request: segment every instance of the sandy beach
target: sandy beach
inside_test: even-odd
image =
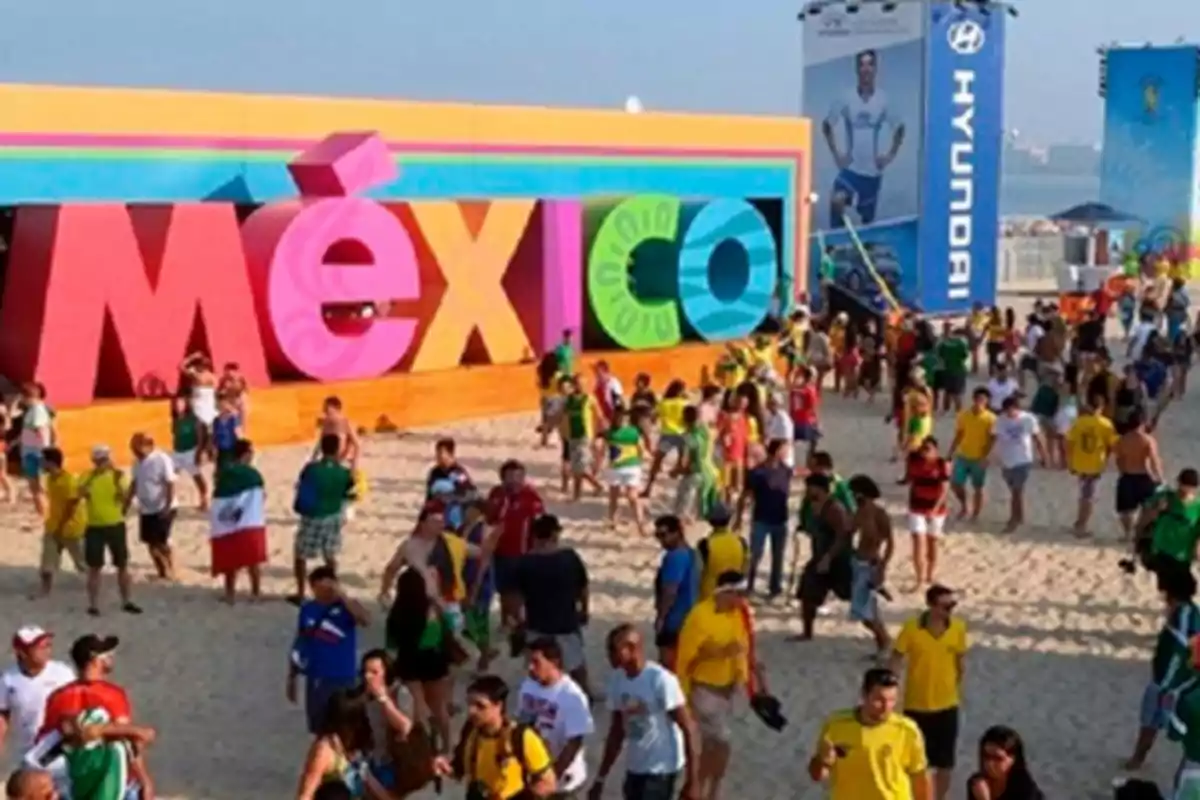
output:
[[[1161,611],[1151,577],[1120,573],[1111,476],[1103,482],[1092,541],[1077,541],[1066,529],[1073,515],[1076,483],[1065,472],[1036,471],[1028,493],[1028,526],[1014,535],[1000,535],[1007,495],[993,469],[990,496],[979,524],[951,524],[938,578],[963,593],[961,608],[971,636],[955,798],[976,762],[974,744],[988,724],[1008,723],[1024,735],[1035,775],[1049,797],[1104,798],[1136,731],[1138,704]],[[56,632],[60,658],[73,638],[89,631],[122,637],[115,678],[131,692],[136,719],[159,730],[149,760],[163,798],[235,800],[291,797],[307,745],[302,711],[284,700],[286,657],[297,618],[281,597],[291,590],[292,484],[309,449],[297,446],[261,452],[257,462],[268,479],[271,559],[264,588],[271,597],[260,605],[222,606],[208,571],[207,520],[194,510],[184,510],[173,534],[181,582],[168,586],[149,583],[150,561],[135,545],[135,598],[147,611],[139,618],[118,612],[115,580],[107,574],[101,619],[86,618],[82,577],[64,573],[51,600],[25,600],[35,583],[41,528],[25,504],[0,513],[5,520],[0,555],[0,632],[33,622]],[[567,505],[557,491],[557,449],[536,449],[533,414],[370,438],[364,451],[371,492],[347,532],[341,576],[349,591],[374,607],[380,572],[398,540],[411,529],[436,437],[452,434],[477,483],[490,488],[503,459],[520,457],[590,568],[593,600],[587,652],[594,675],[606,673],[602,637],[617,620],[649,621],[657,546],[628,527],[606,531],[600,498]],[[870,645],[866,633],[845,619],[845,605],[833,605],[834,616],[818,621],[817,640],[803,645],[784,640],[799,627],[795,609],[778,605],[759,610],[760,654],[791,724],[783,734],[771,733],[743,708],[735,727],[735,754],[725,794],[731,800],[787,800],[824,796],[802,771],[821,718],[836,707],[852,705]],[[877,478],[893,511],[900,512],[904,489],[894,485],[898,467],[886,461],[892,429],[882,423],[883,406],[831,399],[824,412],[826,443],[844,476],[863,471]],[[1159,432],[1169,476],[1194,461],[1200,426],[1199,400],[1193,395],[1169,411]],[[919,598],[902,591],[912,583],[907,536],[898,533],[898,554],[889,583],[900,592],[884,612],[892,630],[919,606]],[[1165,787],[1178,758],[1178,747],[1162,740],[1145,771]],[[674,489],[662,480],[651,511],[663,511]],[[501,659],[498,672],[513,679],[522,671],[519,662]],[[379,619],[361,641],[369,647],[383,640]],[[953,421],[938,420],[938,433],[948,445]],[[592,764],[599,758],[600,734],[588,746]],[[195,500],[190,485],[180,488],[184,504]],[[603,729],[607,712],[597,707],[597,725]],[[446,797],[460,797],[461,788],[448,786]]]

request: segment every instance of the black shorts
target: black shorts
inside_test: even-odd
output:
[[[123,522],[115,525],[105,526],[90,526],[86,529],[84,541],[84,558],[86,566],[92,569],[102,569],[105,565],[105,552],[109,554],[112,566],[121,569],[128,565],[129,555],[126,526]]]
[[[560,454],[560,459],[562,464],[571,464],[571,452],[570,441],[565,437],[560,437],[561,441]]]
[[[1123,474],[1118,477],[1116,485],[1115,497],[1116,513],[1121,514],[1135,513],[1148,500],[1154,495],[1158,488],[1158,484],[1147,474]]]
[[[946,373],[942,373],[940,389],[948,395],[953,396],[961,396],[964,394],[966,385],[966,376]]]
[[[840,600],[850,600],[852,588],[852,568],[849,558],[839,558],[833,561],[828,572],[822,574],[817,571],[817,559],[813,558],[806,564],[800,578],[797,596],[802,602],[816,606],[821,606],[832,592]]]
[[[142,543],[152,547],[165,547],[168,543],[175,516],[174,508],[156,513],[139,515],[139,538]]]
[[[622,789],[622,800],[674,800],[677,796],[676,788],[679,778],[678,773],[664,774],[638,774],[628,773],[625,777]]]
[[[933,712],[908,711],[904,713],[914,721],[923,734],[926,756],[930,769],[949,770],[955,766],[956,747],[959,730],[959,711],[957,707]]]

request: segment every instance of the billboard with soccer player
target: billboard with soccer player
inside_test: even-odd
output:
[[[915,255],[910,247],[896,249],[896,241],[914,241],[919,202],[921,147],[923,135],[924,15],[921,3],[900,4],[833,4],[809,11],[804,27],[804,114],[813,120],[813,187],[819,197],[812,209],[814,230],[822,232],[813,241],[812,266],[826,262],[826,279],[872,306],[878,306],[878,293],[863,279],[865,256],[886,251],[888,258],[870,259],[887,263],[889,275],[885,278],[903,302],[913,299],[918,289]],[[847,227],[856,230],[864,247],[855,245]]]

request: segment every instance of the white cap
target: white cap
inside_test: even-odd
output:
[[[97,444],[92,447],[91,454],[92,461],[96,462],[109,460],[111,456],[111,450],[107,445],[101,444]]]
[[[49,632],[37,625],[27,625],[21,627],[14,633],[12,643],[14,648],[18,648],[23,649],[35,646],[42,641],[52,636]]]

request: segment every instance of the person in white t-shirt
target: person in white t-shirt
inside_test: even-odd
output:
[[[45,499],[41,476],[43,470],[42,459],[42,451],[54,444],[53,415],[45,401],[45,389],[40,383],[28,383],[23,387],[21,400],[22,416],[22,424],[19,439],[22,475],[27,479],[36,511],[42,517],[45,513]]]
[[[544,636],[528,645],[528,676],[521,684],[518,694],[517,720],[536,729],[546,744],[554,763],[558,793],[569,796],[581,789],[587,780],[587,771],[584,742],[595,730],[588,697],[579,686],[563,669],[563,655],[557,640]]]
[[[794,442],[794,423],[784,402],[776,392],[770,392],[767,397],[766,408],[768,412],[765,429],[764,442],[769,445],[773,441],[777,440],[785,442],[782,452],[782,461],[789,468],[794,470],[796,462],[796,449],[805,443],[799,442]]]
[[[169,541],[175,513],[175,489],[176,473],[174,461],[170,455],[156,447],[152,437],[144,433],[135,433],[131,440],[131,449],[135,459],[132,471],[132,480],[126,500],[126,511],[135,497],[139,507],[139,538],[146,546],[160,578],[174,581],[173,557]]]
[[[989,379],[987,386],[990,396],[990,407],[993,412],[998,412],[1002,409],[1004,401],[1013,396],[1020,390],[1017,381],[1011,376],[1009,364],[1002,359],[997,365],[993,377]]]
[[[993,450],[1001,464],[1003,480],[1010,490],[1010,517],[1003,531],[1013,533],[1024,521],[1024,489],[1033,468],[1035,453],[1040,464],[1046,464],[1046,450],[1036,417],[1020,408],[1019,397],[1011,396],[1005,399],[993,426],[994,445]]]
[[[894,161],[903,143],[905,130],[903,122],[894,116],[885,93],[876,86],[880,58],[876,50],[868,49],[858,53],[855,58],[856,85],[833,103],[822,125],[822,132],[838,169],[831,192],[830,209],[830,228],[845,228],[845,210],[852,204],[862,225],[870,225],[876,217],[883,171]],[[882,140],[890,130],[890,145],[882,147]]]
[[[75,672],[66,664],[52,659],[52,635],[38,626],[25,626],[16,631],[11,642],[17,663],[0,674],[0,750],[4,749],[5,740],[11,732],[11,751],[21,757],[31,748],[42,725],[47,697],[59,688],[75,680]]]

